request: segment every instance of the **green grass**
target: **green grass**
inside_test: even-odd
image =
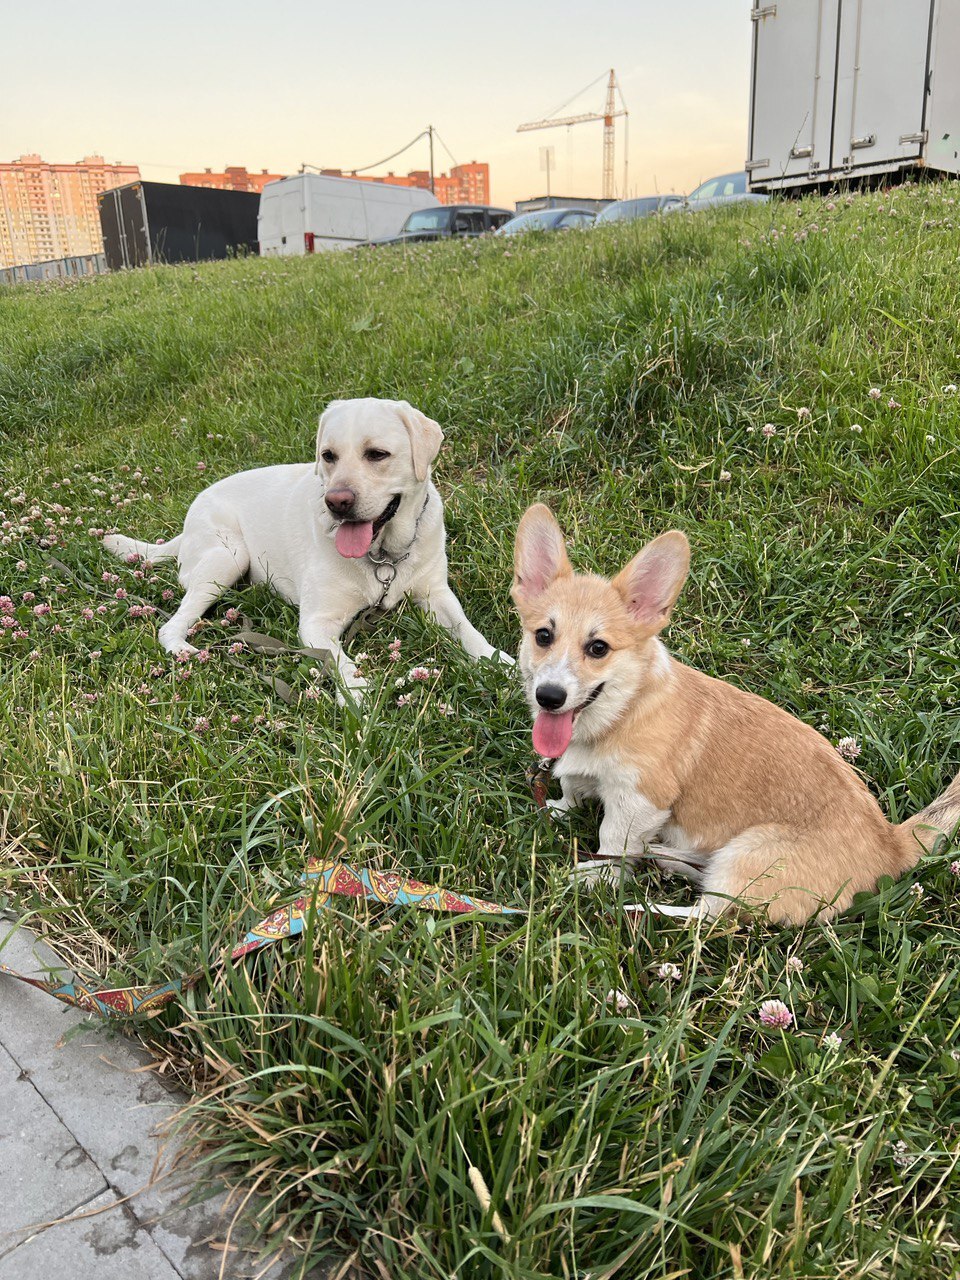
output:
[[[256,627],[295,644],[295,613],[262,590],[230,593],[201,634],[213,657],[184,671],[155,648],[155,618],[130,618],[118,587],[160,606],[176,578],[167,568],[148,581],[104,554],[88,528],[169,537],[202,483],[244,467],[310,458],[317,414],[331,397],[403,396],[442,422],[448,436],[435,476],[446,500],[452,583],[491,642],[515,649],[517,628],[508,600],[513,529],[529,501],[548,500],[571,535],[577,565],[611,573],[649,536],[675,525],[692,537],[694,568],[668,639],[677,656],[773,699],[832,738],[857,737],[860,767],[893,817],[929,802],[959,767],[960,357],[955,184],[623,226],[582,234],[281,261],[246,261],[136,272],[63,287],[0,289],[0,590],[14,597],[21,636],[0,640],[5,900],[93,974],[128,981],[166,978],[214,958],[294,883],[308,852],[334,852],[527,908],[522,918],[476,921],[342,907],[313,921],[303,944],[280,944],[238,967],[208,965],[207,980],[148,1027],[192,1079],[207,1165],[263,1192],[256,1219],[264,1248],[290,1237],[305,1260],[350,1257],[377,1278],[823,1278],[960,1276],[960,1039],[960,904],[950,851],[927,858],[904,883],[882,886],[837,923],[797,930],[623,919],[614,893],[575,895],[566,885],[573,848],[595,848],[595,811],[553,828],[533,809],[523,776],[531,755],[528,718],[516,683],[494,665],[469,663],[413,609],[404,609],[352,643],[368,652],[373,695],[358,721],[296,655],[226,662],[225,609],[240,606]],[[797,1025],[783,1034],[761,1028],[756,1009],[770,996],[789,1002]],[[400,708],[394,680],[420,662],[443,672]],[[689,901],[689,891],[649,873],[628,890]],[[277,674],[294,689],[294,704],[277,700],[260,677]]]

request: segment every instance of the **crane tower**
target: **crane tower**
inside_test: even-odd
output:
[[[615,118],[624,116],[625,132],[624,157],[624,195],[627,194],[628,160],[626,141],[626,133],[628,113],[614,69],[610,69],[607,81],[607,90],[604,110],[600,112],[588,112],[560,118],[554,114],[547,118],[522,124],[517,127],[518,132],[572,125],[603,120],[602,199],[614,200]],[[594,81],[587,89],[591,88],[599,81]]]

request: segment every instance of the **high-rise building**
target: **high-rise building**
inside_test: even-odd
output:
[[[441,204],[489,204],[489,164],[474,161],[469,164],[452,167],[449,174],[434,175],[434,193]],[[321,169],[321,173],[326,176],[342,177],[405,187],[413,187],[430,190],[430,173],[425,170],[414,170],[405,175],[397,175],[392,172],[382,176],[346,172],[340,169]]]
[[[0,266],[11,266],[102,252],[102,244],[97,197],[102,191],[140,179],[137,165],[107,164],[101,155],[89,156],[74,164],[52,164],[44,162],[39,155],[23,155],[16,161],[0,164]]]
[[[227,166],[224,171],[215,173],[208,168],[202,172],[184,173],[180,175],[180,184],[185,185],[259,193],[267,183],[278,180],[287,175],[270,173],[265,169],[255,174],[250,174],[244,166]]]

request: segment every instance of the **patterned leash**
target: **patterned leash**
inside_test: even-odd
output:
[[[234,961],[285,938],[301,936],[311,910],[327,909],[335,896],[364,899],[389,907],[410,906],[423,910],[508,916],[523,914],[523,909],[509,907],[409,879],[397,871],[383,872],[367,867],[356,867],[344,862],[309,859],[300,883],[313,888],[290,903],[274,910],[243,937],[230,953]],[[0,972],[45,992],[65,1003],[91,1013],[113,1018],[152,1013],[181,996],[201,980],[203,971],[155,985],[109,988],[77,982],[28,977],[0,963]]]

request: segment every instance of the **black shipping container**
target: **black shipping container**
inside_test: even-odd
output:
[[[192,262],[226,257],[245,252],[257,253],[257,222],[260,194],[171,184],[139,181],[103,192],[98,198],[100,219],[107,265],[111,270],[160,263]]]

